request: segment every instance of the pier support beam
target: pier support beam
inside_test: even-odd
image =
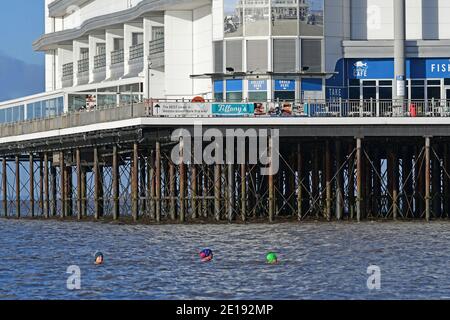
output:
[[[244,223],[246,221],[247,211],[247,188],[246,173],[247,175],[246,168],[247,168],[246,164],[241,164],[240,168],[241,170],[241,175],[240,173],[241,179],[241,218]]]
[[[274,194],[275,196],[274,183],[274,176],[272,159],[273,157],[273,141],[271,137],[269,135],[268,140],[268,155],[270,160],[268,161],[270,162],[269,167],[268,186],[269,204],[269,221],[271,224],[274,220],[274,213],[275,199]]]
[[[66,187],[67,187],[66,183],[65,162],[64,158],[65,154],[62,150],[59,154],[60,174],[60,183],[61,203],[61,217],[64,218],[67,216],[66,195]]]
[[[77,148],[75,158],[76,156],[76,167],[77,187],[77,216],[78,220],[82,220],[82,187],[81,189],[82,181],[82,176],[81,171],[82,173],[81,162],[81,152],[79,148]]]
[[[216,163],[214,166],[214,216],[216,221],[220,221],[221,205],[221,165]]]
[[[169,164],[169,215],[171,220],[174,221],[176,220],[176,169],[174,163],[170,160],[168,160]]]
[[[32,219],[35,215],[35,190],[34,171],[34,155],[30,152],[29,159],[29,184],[30,204],[30,213]]]
[[[94,148],[93,159],[93,163],[94,185],[94,217],[97,221],[103,215],[101,201],[100,196],[101,180],[100,174],[99,155],[98,148],[96,147]]]
[[[325,149],[325,174],[326,202],[326,217],[327,221],[331,221],[332,192],[332,188],[331,181],[332,177],[332,173],[331,152],[330,143],[327,139]]]
[[[235,179],[234,164],[228,164],[228,216],[228,222],[232,222],[234,217],[235,203],[235,197],[234,199],[235,193]]]
[[[300,144],[298,144],[297,147],[297,220],[300,221],[302,220],[303,212],[303,188],[304,190],[303,183],[304,176],[303,173],[304,170],[303,165],[304,167],[303,161],[302,148]]]
[[[16,171],[15,174],[16,182],[15,180],[16,194],[16,217],[19,218],[20,218],[21,214],[21,201],[20,174],[20,158],[21,157],[17,156],[15,158],[15,167]]]
[[[357,167],[357,172],[356,176],[357,188],[356,208],[356,212],[357,220],[359,223],[361,221],[362,197],[362,176],[363,170],[362,165],[362,140],[361,138],[357,138],[357,147],[356,151]]]
[[[39,200],[39,209],[41,217],[44,216],[44,170],[43,155],[41,154],[39,154]]]
[[[198,198],[197,200],[198,192],[198,176],[197,167],[193,162],[190,166],[191,170],[190,183],[191,195],[191,199],[192,219],[197,219],[198,213]]]
[[[138,144],[134,142],[133,146],[133,150],[132,171],[131,178],[132,180],[131,185],[132,191],[131,189],[132,195],[132,217],[134,221],[138,221],[139,211],[139,180],[138,182],[139,176],[139,155]]]
[[[343,184],[344,178],[343,180],[342,155],[342,149],[341,151],[342,146],[340,140],[336,140],[335,144],[336,170],[336,181],[335,210],[336,218],[338,221],[342,219],[343,213]]]
[[[156,221],[159,222],[161,221],[161,147],[160,142],[156,142],[155,151],[155,196],[156,194],[155,207]]]
[[[50,180],[51,194],[50,213],[52,217],[56,217],[57,215],[57,200],[58,202],[57,195],[57,173],[53,157],[50,166]]]
[[[50,202],[49,181],[49,164],[48,153],[44,153],[44,204],[43,206],[44,216],[47,220],[48,219],[50,215]]]
[[[119,185],[120,187],[119,178],[119,162],[118,149],[116,145],[113,148],[112,170],[112,182],[113,204],[113,220],[118,220],[120,216],[120,192]]]
[[[148,178],[147,187],[148,209],[150,219],[155,219],[155,200],[154,202],[155,194],[155,168],[154,151],[149,149],[148,160],[147,174]]]
[[[186,166],[184,162],[185,153],[184,146],[184,142],[183,138],[180,138],[180,156],[181,154],[180,160],[179,171],[180,181],[179,185],[180,201],[180,209],[179,218],[181,223],[185,222],[186,210]]]
[[[7,181],[7,160],[5,156],[2,160],[2,198],[3,215],[6,217],[8,217],[8,201],[7,190],[8,186]]]
[[[431,158],[430,153],[431,141],[430,137],[426,137],[425,140],[425,209],[426,221],[430,221],[430,215],[431,211],[430,204],[430,160]]]

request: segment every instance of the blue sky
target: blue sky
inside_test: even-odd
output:
[[[38,38],[44,31],[44,0],[9,0],[7,1],[2,1],[2,8],[0,11],[0,40],[1,38],[0,52],[6,55],[23,61],[28,64],[44,64],[44,57],[42,53],[37,53],[32,50],[32,42]]]
[[[0,48],[0,102],[42,92],[46,89],[44,81],[45,75],[44,67],[45,61],[43,52],[33,52],[32,44],[38,37],[44,33],[44,0],[9,0],[7,1],[2,1],[2,8],[0,11],[0,37],[1,41]]]

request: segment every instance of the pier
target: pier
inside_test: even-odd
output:
[[[177,222],[214,221],[218,222],[281,221],[289,220],[296,221],[320,220],[326,221],[401,220],[418,220],[447,219],[450,213],[450,118],[431,110],[431,116],[413,117],[406,111],[399,116],[377,116],[376,112],[355,117],[340,109],[337,117],[314,112],[308,116],[296,116],[295,112],[289,116],[205,117],[167,117],[155,116],[155,104],[139,103],[120,107],[68,114],[51,118],[1,126],[0,151],[0,175],[2,180],[0,186],[1,216],[9,218],[127,220],[147,222]],[[245,150],[235,143],[224,145],[224,153],[231,147],[233,154],[246,153],[247,161],[239,164],[174,163],[171,156],[174,146],[179,143],[183,155],[183,143],[171,141],[173,131],[181,128],[192,132],[200,121],[204,130],[213,128],[225,133],[227,129],[262,129],[279,131],[279,150],[272,150],[271,137],[267,140],[268,151],[279,153],[279,169],[275,172],[271,172],[271,163],[266,167],[270,173],[262,175],[262,165],[250,163],[248,157],[249,139],[245,140]],[[316,103],[316,108],[325,108],[328,103]]]

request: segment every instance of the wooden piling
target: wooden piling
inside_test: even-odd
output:
[[[60,175],[60,184],[61,208],[61,212],[60,214],[63,219],[67,216],[66,195],[66,186],[67,188],[66,182],[65,161],[64,157],[65,155],[63,151],[62,150],[59,154]]]
[[[336,160],[335,164],[336,172],[336,182],[335,209],[335,214],[338,221],[342,219],[343,211],[343,180],[342,157],[341,142],[338,138],[335,142],[335,154]]]
[[[357,147],[356,151],[357,165],[357,172],[356,176],[357,188],[356,209],[357,221],[360,222],[361,220],[361,211],[362,205],[361,207],[362,197],[362,174],[363,170],[362,165],[362,140],[361,138],[357,138]]]
[[[198,176],[197,167],[194,162],[190,165],[191,171],[190,179],[191,195],[191,199],[192,219],[196,219],[198,215],[198,201],[197,197],[198,189]]]
[[[247,173],[246,170],[247,166],[244,163],[240,165],[241,174],[240,172],[241,182],[240,181],[241,190],[241,208],[240,206],[241,219],[244,223],[246,221],[247,213],[247,184],[246,177]]]
[[[215,164],[214,169],[214,216],[216,221],[220,221],[221,207],[221,168],[220,164]]]
[[[30,152],[29,159],[29,184],[30,204],[30,215],[32,219],[35,215],[35,190],[34,171],[34,155]]]
[[[274,212],[275,200],[274,196],[275,192],[274,187],[274,176],[272,159],[273,155],[273,141],[271,137],[269,137],[268,140],[268,148],[269,164],[268,188],[269,202],[269,221],[271,224],[274,220]]]
[[[159,222],[161,221],[161,147],[160,142],[156,142],[155,151],[155,190],[156,198],[155,205],[156,221]]]
[[[431,141],[430,137],[426,137],[425,140],[425,207],[426,221],[430,221],[430,215],[431,211],[430,204],[430,157],[431,159],[430,152]]]
[[[148,155],[147,172],[148,179],[147,186],[148,209],[150,219],[155,219],[155,200],[154,202],[155,194],[155,168],[154,151],[150,150]]]
[[[49,182],[49,164],[48,153],[44,153],[44,216],[47,220],[48,219],[50,215],[50,201]]]
[[[179,174],[179,186],[180,206],[179,219],[181,223],[185,222],[186,216],[186,168],[185,161],[184,157],[185,157],[184,143],[183,138],[180,138],[180,153],[181,159],[180,157]]]
[[[44,217],[44,178],[43,155],[41,154],[39,154],[39,209],[41,218],[43,215]]]
[[[304,190],[303,183],[304,176],[303,173],[303,160],[302,149],[300,144],[297,144],[297,220],[301,222],[303,215],[303,188]]]
[[[176,169],[174,163],[170,160],[168,160],[169,170],[169,215],[171,220],[174,221],[176,220],[176,190]]]
[[[100,192],[100,179],[99,158],[99,152],[97,147],[94,147],[93,154],[93,163],[94,185],[94,219],[96,220],[100,219],[101,215]]]
[[[235,205],[235,177],[234,164],[228,164],[228,203],[228,222],[232,222],[234,217]]]
[[[52,157],[52,162],[50,165],[50,178],[51,196],[50,209],[50,213],[52,217],[56,217],[57,215],[58,194],[57,193],[57,176],[56,167],[53,159]]]
[[[2,162],[2,197],[3,215],[8,218],[8,199],[7,192],[8,188],[7,179],[7,161],[6,157],[3,157]]]
[[[332,175],[332,169],[331,156],[330,143],[327,139],[325,149],[325,177],[326,183],[325,181],[326,193],[326,217],[327,221],[331,221],[331,217],[332,193],[332,187],[331,183]]]
[[[116,145],[114,145],[113,148],[112,170],[112,182],[113,204],[113,220],[118,220],[120,216],[120,202],[119,185],[120,187],[119,180],[119,168],[118,149]]]
[[[132,171],[131,177],[132,181],[131,183],[132,191],[132,216],[134,221],[137,221],[139,216],[139,180],[138,182],[139,176],[139,155],[138,144],[134,142],[133,146],[133,150]]]
[[[82,199],[81,186],[82,182],[81,171],[82,171],[81,166],[81,153],[79,148],[77,148],[75,158],[76,156],[76,169],[77,189],[77,202],[76,200],[77,206],[77,219],[80,220],[82,219]]]
[[[16,196],[16,217],[19,218],[20,218],[21,214],[21,195],[20,172],[20,158],[21,157],[17,156],[15,158],[15,174],[16,182],[15,180]]]

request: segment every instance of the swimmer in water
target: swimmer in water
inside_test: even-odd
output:
[[[208,262],[212,261],[213,257],[213,253],[212,250],[208,249],[205,249],[200,252],[200,257],[202,262]]]
[[[266,257],[267,263],[270,264],[276,264],[278,263],[278,259],[276,254],[273,252],[269,252]]]
[[[104,261],[104,257],[102,253],[101,252],[97,252],[95,255],[95,264],[98,265],[102,265]]]

